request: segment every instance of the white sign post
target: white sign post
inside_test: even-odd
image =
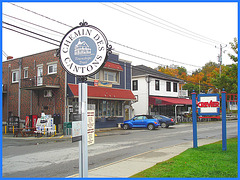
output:
[[[79,112],[78,116],[79,122],[72,122],[73,128],[72,138],[72,142],[79,141],[79,177],[88,177],[88,135],[87,128],[88,130],[87,117],[87,85],[86,81],[88,76],[91,76],[95,74],[103,67],[106,62],[109,53],[111,53],[111,47],[108,42],[105,36],[102,31],[95,27],[87,24],[86,22],[82,22],[80,25],[70,30],[64,37],[61,42],[60,47],[58,51],[59,59],[62,66],[69,74],[79,77]]]
[[[79,83],[79,110],[82,121],[80,121],[82,126],[81,125],[82,137],[82,141],[79,141],[79,177],[88,177],[88,147],[87,138],[88,140],[87,133],[87,84],[85,83]]]

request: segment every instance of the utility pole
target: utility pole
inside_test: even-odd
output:
[[[222,45],[220,43],[220,53],[219,57],[220,69],[220,73],[219,71],[220,74],[220,78],[221,76],[221,72],[222,58]]]
[[[222,62],[222,49],[226,47],[227,47],[227,45],[224,47],[222,47],[221,43],[220,45],[220,53],[218,57],[219,57],[219,61],[218,59],[220,66],[220,71],[219,69],[220,76],[221,78],[221,74],[222,70],[221,68]],[[216,46],[215,45],[215,47],[216,47]]]

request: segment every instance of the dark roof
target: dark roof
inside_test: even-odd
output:
[[[133,66],[132,69],[132,77],[137,76],[148,75],[152,76],[156,78],[168,80],[174,81],[178,81],[179,82],[184,80],[168,75],[163,73],[149,67],[143,65],[139,65],[137,66]]]

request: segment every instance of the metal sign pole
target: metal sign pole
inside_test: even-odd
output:
[[[226,133],[226,93],[223,88],[222,95],[222,151],[226,151],[227,150],[227,146]]]
[[[197,120],[196,105],[196,94],[194,91],[192,94],[192,115],[193,131],[193,147],[196,148],[198,147],[197,142]]]
[[[82,125],[81,130],[82,128],[82,139],[83,140],[79,141],[79,177],[85,178],[83,177],[88,177],[88,153],[87,134],[87,84],[86,82],[82,82],[80,83],[79,84],[79,112],[81,115]]]

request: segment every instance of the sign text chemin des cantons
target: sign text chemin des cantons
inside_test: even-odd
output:
[[[59,52],[61,65],[67,72],[73,75],[80,76],[90,76],[96,74],[104,65],[107,59],[109,53],[111,53],[111,47],[108,43],[107,39],[100,29],[90,25],[88,25],[85,21],[78,26],[70,30],[64,37],[61,42]]]

